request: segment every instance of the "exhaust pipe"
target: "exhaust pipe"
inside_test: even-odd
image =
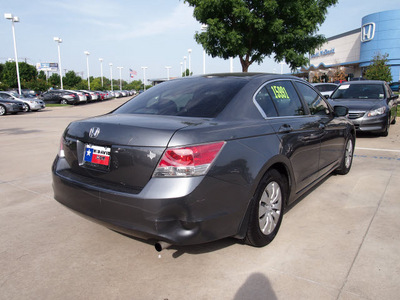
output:
[[[168,243],[163,241],[159,241],[154,244],[156,245],[154,245],[157,252],[161,252],[164,249],[166,249],[170,247],[172,245]]]

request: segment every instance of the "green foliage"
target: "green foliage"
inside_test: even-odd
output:
[[[42,70],[41,70],[38,75],[38,79],[43,80],[45,80],[46,82],[47,77],[46,79],[46,75],[44,71]]]
[[[86,79],[84,80],[85,79],[81,79],[79,83],[75,85],[73,89],[78,90],[87,90],[88,88],[88,81]]]
[[[133,90],[140,91],[138,90],[143,89],[143,84],[141,80],[135,80],[125,86],[126,89],[129,90]]]
[[[336,4],[339,0],[287,0],[283,1],[271,0],[185,0],[190,6],[194,7],[194,16],[200,23],[208,25],[206,32],[196,33],[195,38],[198,43],[202,45],[207,53],[213,57],[220,57],[224,59],[238,56],[241,62],[243,72],[247,72],[250,65],[255,62],[260,63],[267,57],[274,55],[275,62],[285,61],[294,70],[298,67],[304,65],[308,62],[307,54],[313,51],[324,43],[325,39],[323,35],[316,35],[319,26],[324,22],[328,7]]]
[[[38,91],[45,91],[49,89],[51,87],[49,83],[46,82],[46,79],[37,78],[36,80],[32,80],[28,82],[27,82],[25,87],[31,90]]]
[[[392,77],[390,68],[387,64],[388,60],[388,54],[381,55],[379,52],[378,54],[374,56],[372,63],[367,69],[364,76],[366,79],[375,80],[382,80],[387,82],[391,82],[392,81]]]
[[[16,70],[16,66],[15,62],[6,62],[1,68],[0,79],[5,86],[8,86],[8,88],[17,88],[18,86],[17,74]],[[32,80],[35,80],[37,76],[37,72],[35,67],[24,62],[19,62],[18,65],[21,84],[22,87],[26,86],[26,83]]]
[[[79,75],[78,77],[74,71],[68,71],[63,78],[63,85],[65,89],[72,89],[82,81],[82,79]]]
[[[58,73],[54,73],[48,78],[48,82],[49,82],[51,86],[56,87],[60,87],[60,83],[61,83],[59,74]]]
[[[190,72],[189,74],[189,69],[186,69],[186,71],[182,72],[182,77],[192,76],[193,74],[193,72]]]

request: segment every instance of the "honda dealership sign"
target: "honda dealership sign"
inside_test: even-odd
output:
[[[37,62],[36,67],[38,71],[57,72],[58,70],[58,63],[38,63]]]
[[[370,22],[363,25],[361,29],[361,41],[364,42],[370,41],[374,38],[375,34],[375,24],[374,22]]]

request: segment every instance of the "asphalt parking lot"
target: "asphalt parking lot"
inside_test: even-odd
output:
[[[129,98],[122,98],[99,103],[70,107],[49,107],[42,112],[0,116],[0,299],[237,299],[399,299],[400,287],[400,123],[391,126],[388,138],[366,135],[358,135],[352,171],[346,176],[330,176],[285,215],[278,237],[267,247],[255,248],[242,244],[233,239],[226,239],[208,244],[188,247],[172,247],[158,253],[151,244],[116,233],[79,217],[54,200],[51,184],[51,164],[58,150],[59,140],[64,129],[71,121],[108,112]]]

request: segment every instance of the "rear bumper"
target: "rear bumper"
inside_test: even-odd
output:
[[[57,157],[53,165],[53,179],[54,199],[76,212],[111,229],[146,239],[162,240],[175,245],[187,245],[205,243],[238,234],[243,219],[250,199],[244,195],[246,189],[213,178],[205,177],[179,178],[152,178],[142,190],[137,192],[124,192],[112,190],[95,184],[93,179],[87,182],[69,175],[64,171],[66,161]]]

